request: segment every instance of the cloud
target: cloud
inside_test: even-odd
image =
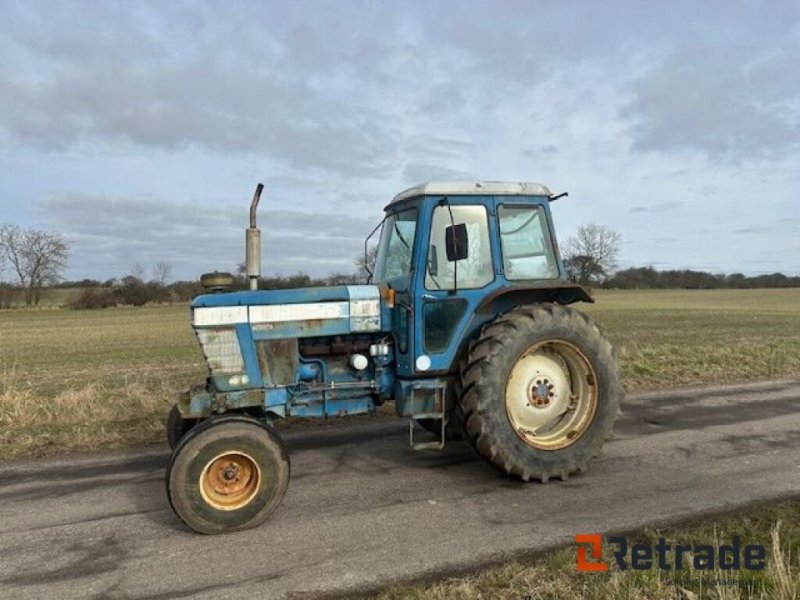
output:
[[[766,234],[771,233],[775,229],[772,227],[760,226],[758,227],[751,227],[741,228],[734,230],[734,234]]]
[[[632,83],[632,99],[621,109],[621,116],[629,122],[633,150],[639,152],[697,151],[715,162],[760,160],[783,156],[800,149],[800,89],[794,83],[800,59],[800,35],[790,29],[764,45],[748,36],[741,44],[727,44],[723,47],[693,41],[668,54]]]
[[[547,144],[542,146],[535,149],[527,150],[523,152],[524,155],[533,158],[537,158],[550,155],[554,155],[559,152],[558,147],[554,144]]]
[[[634,206],[629,209],[629,212],[636,213],[644,213],[668,211],[674,210],[679,208],[685,204],[681,201],[669,201],[647,206],[640,205]]]
[[[407,164],[404,169],[402,175],[404,180],[410,183],[419,183],[434,180],[463,180],[471,178],[471,174],[462,170],[452,169],[441,165],[417,163],[412,162]]]
[[[83,276],[101,278],[121,275],[134,263],[149,265],[164,259],[172,264],[178,277],[193,278],[206,270],[233,270],[243,259],[244,250],[243,231],[247,224],[247,208],[227,205],[213,207],[151,199],[70,195],[46,200],[41,207],[44,223],[64,234],[73,246],[72,269]],[[371,220],[345,214],[327,214],[264,207],[259,215],[263,247],[263,273],[290,273],[302,270],[313,275],[324,275],[334,271],[352,272],[354,257],[362,250],[364,238],[374,226]]]
[[[17,60],[16,69],[0,66],[0,132],[23,145],[58,151],[97,142],[118,147],[123,144],[173,151],[194,147],[224,153],[252,153],[272,158],[298,169],[316,169],[361,176],[380,175],[394,155],[394,142],[389,130],[387,115],[360,102],[357,96],[315,82],[296,65],[305,58],[297,52],[285,59],[286,46],[266,35],[264,41],[223,37],[245,23],[237,17],[217,28],[203,9],[165,18],[155,10],[124,11],[92,4],[74,12],[61,6],[38,16],[20,6],[11,19],[21,25],[4,45]],[[91,12],[97,35],[80,35],[82,12]],[[33,29],[45,31],[43,35],[31,35]],[[291,48],[296,49],[300,41],[295,37]]]

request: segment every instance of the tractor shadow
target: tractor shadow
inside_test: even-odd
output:
[[[288,510],[303,509],[303,502],[292,491],[327,484],[332,480],[352,480],[356,487],[371,486],[382,487],[390,481],[404,490],[400,494],[389,491],[376,498],[377,506],[406,501],[412,498],[430,496],[432,481],[438,490],[450,490],[460,495],[469,495],[496,490],[500,487],[516,488],[526,484],[502,474],[479,457],[473,448],[464,440],[448,441],[443,450],[413,451],[408,444],[408,421],[401,419],[388,419],[375,422],[352,425],[346,422],[281,431],[292,465],[292,474],[284,505],[272,518],[280,519]],[[164,478],[170,454],[166,450],[163,455],[149,459],[147,473],[143,473],[137,485],[127,488],[142,516],[157,526],[184,533],[190,532],[172,511],[166,493]],[[431,441],[435,439],[432,433],[419,429],[419,441]],[[345,493],[341,498],[331,498],[343,505],[342,510],[346,512],[349,499]]]

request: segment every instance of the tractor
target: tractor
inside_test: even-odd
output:
[[[414,450],[441,449],[447,440],[461,435],[492,465],[512,478],[545,482],[584,471],[613,429],[623,392],[615,351],[594,321],[570,305],[594,301],[587,290],[569,279],[560,259],[549,204],[567,193],[555,195],[541,183],[478,182],[429,182],[401,192],[384,208],[385,216],[367,240],[379,233],[374,269],[368,285],[347,285],[286,290],[260,290],[260,234],[255,217],[263,186],[259,183],[250,205],[250,226],[246,232],[246,272],[250,289],[231,292],[232,276],[213,272],[202,277],[206,292],[191,303],[191,322],[208,365],[208,379],[180,395],[168,418],[167,435],[172,451],[166,475],[167,496],[176,514],[190,528],[205,535],[257,527],[279,506],[290,480],[290,457],[274,425],[278,419],[326,418],[375,412],[380,405],[392,401],[398,416],[409,418],[409,441]]]

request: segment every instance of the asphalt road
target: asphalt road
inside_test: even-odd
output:
[[[0,467],[0,598],[94,598],[127,599],[305,597],[307,592],[353,592],[400,580],[407,581],[464,570],[569,542],[576,533],[621,531],[734,508],[747,503],[800,494],[800,380],[633,395],[626,401],[616,436],[586,474],[561,482],[523,484],[499,475],[464,442],[452,443],[442,452],[412,452],[407,446],[407,422],[387,420],[293,432],[286,438],[291,451],[293,477],[282,507],[260,529],[209,538],[187,531],[169,509],[164,490],[165,448],[132,453],[13,463]]]

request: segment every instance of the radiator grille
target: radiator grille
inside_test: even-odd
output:
[[[239,342],[235,330],[231,329],[210,329],[197,329],[197,335],[212,374],[212,375],[237,374],[244,372],[244,363]]]

